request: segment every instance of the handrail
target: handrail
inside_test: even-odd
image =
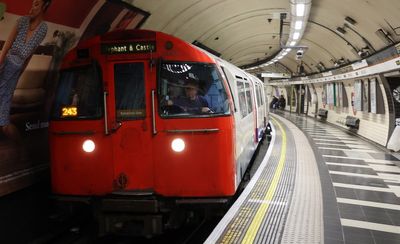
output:
[[[105,135],[108,135],[109,133],[108,126],[108,122],[107,105],[107,95],[108,95],[107,91],[104,91],[103,95],[104,109],[104,125]]]
[[[152,102],[152,121],[153,135],[156,135],[157,133],[156,124],[156,120],[155,103],[155,90],[152,90],[151,94]]]
[[[171,133],[214,133],[219,132],[220,129],[216,128],[206,128],[202,129],[189,129],[183,130],[185,129],[179,130],[167,130],[164,132]]]

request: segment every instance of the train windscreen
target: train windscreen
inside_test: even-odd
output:
[[[230,114],[230,107],[229,102],[221,76],[217,68],[214,64],[198,63],[165,62],[161,64],[159,83],[160,107],[160,112],[162,117],[198,117],[228,115]]]
[[[52,118],[57,120],[70,119],[97,119],[101,117],[103,109],[102,94],[102,86],[100,68],[96,65],[89,65],[81,67],[68,69],[61,71],[57,87],[55,100],[53,105]]]

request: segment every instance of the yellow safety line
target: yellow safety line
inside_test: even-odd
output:
[[[260,226],[269,207],[271,200],[272,200],[278,185],[283,169],[285,163],[286,151],[286,133],[281,125],[276,119],[272,118],[272,119],[279,127],[281,131],[282,135],[282,146],[280,158],[277,168],[274,175],[270,186],[264,199],[265,202],[261,204],[259,208],[246,233],[242,243],[253,243]]]

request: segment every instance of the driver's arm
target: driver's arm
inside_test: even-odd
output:
[[[202,113],[213,113],[213,111],[208,107],[202,107],[201,110]]]

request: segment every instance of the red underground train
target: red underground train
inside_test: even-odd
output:
[[[268,108],[263,86],[260,80],[227,62],[175,37],[159,32],[140,30],[131,30],[108,33],[80,43],[66,55],[61,68],[49,127],[50,139],[52,184],[53,193],[60,201],[86,203],[93,207],[101,232],[132,233],[128,227],[133,223],[142,227],[136,234],[152,235],[160,233],[169,226],[182,206],[224,202],[234,195],[256,148],[265,131],[268,118]]]

